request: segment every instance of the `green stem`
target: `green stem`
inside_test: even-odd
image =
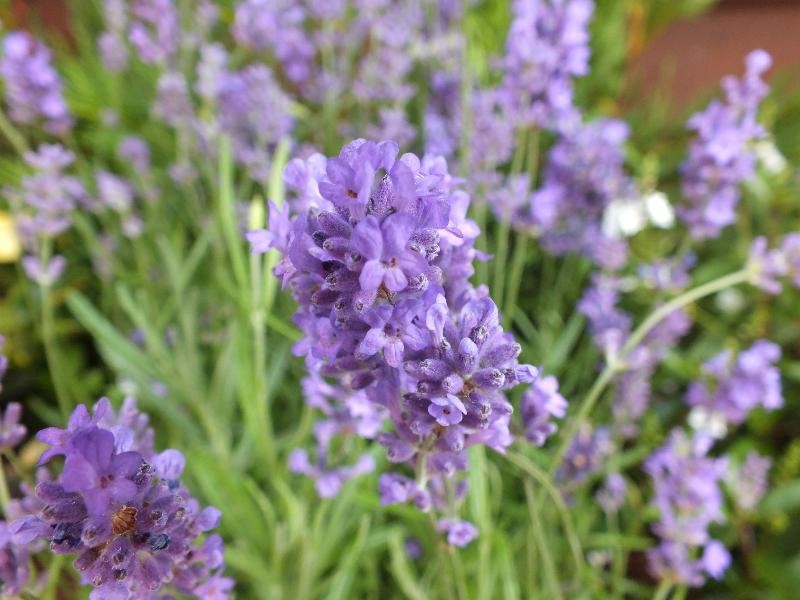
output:
[[[57,398],[60,410],[64,418],[68,417],[72,409],[66,384],[63,378],[63,370],[57,345],[54,310],[50,285],[40,285],[41,303],[42,335],[46,359]]]
[[[508,293],[505,297],[505,304],[503,308],[504,327],[508,330],[513,320],[513,313],[517,303],[525,264],[528,244],[527,245],[528,237],[520,235],[516,237],[515,247],[512,256],[509,274],[509,284]],[[498,267],[502,268],[502,264],[498,264]]]
[[[5,474],[5,469],[2,460],[2,456],[0,456],[0,511],[2,511],[3,516],[7,516],[6,509],[10,500],[10,494]]]
[[[0,110],[0,130],[17,153],[22,157],[31,150],[30,149],[24,137],[14,125],[9,121],[4,112]]]
[[[530,481],[526,481],[525,485],[529,516],[531,521],[531,531],[539,551],[544,572],[550,591],[548,598],[559,600],[563,597],[558,580],[557,574],[547,541],[544,535],[544,531],[537,506],[535,504],[535,495],[532,487]]]
[[[650,314],[637,328],[631,335],[616,357],[607,364],[595,382],[581,406],[575,419],[570,420],[566,425],[564,435],[548,472],[552,475],[557,469],[570,446],[580,426],[584,423],[605,389],[628,356],[655,326],[671,313],[702,298],[747,281],[749,276],[745,270],[740,270],[713,280],[687,291],[661,306]]]
[[[668,581],[662,580],[657,589],[653,597],[653,600],[666,600],[668,597],[672,589],[672,584]]]
[[[53,556],[49,569],[46,587],[42,595],[43,600],[55,600],[58,596],[58,585],[64,582],[60,582],[60,573],[63,566],[66,555],[62,554],[58,554]]]

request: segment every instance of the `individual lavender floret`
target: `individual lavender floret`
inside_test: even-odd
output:
[[[59,145],[41,145],[36,152],[30,152],[25,155],[25,162],[35,170],[32,175],[24,177],[19,190],[9,190],[22,242],[27,254],[23,259],[23,266],[30,279],[49,285],[58,279],[65,266],[65,259],[60,256],[50,256],[46,249],[51,240],[68,229],[71,224],[71,213],[81,203],[85,203],[86,194],[82,185],[76,178],[67,175],[63,172],[74,160],[74,154]]]
[[[621,348],[629,334],[631,323],[631,317],[616,306],[620,300],[620,280],[603,274],[594,274],[590,285],[579,302],[577,308],[587,318],[590,332],[597,347],[608,356],[614,357]]]
[[[682,192],[689,202],[679,210],[679,215],[689,228],[692,236],[697,239],[717,237],[723,228],[735,222],[737,205],[740,197],[739,184],[753,176],[756,164],[755,141],[764,137],[765,133],[757,121],[757,113],[761,100],[768,94],[768,87],[760,77],[771,65],[770,55],[762,50],[755,50],[746,57],[746,72],[743,78],[726,77],[722,83],[726,96],[725,101],[713,100],[705,110],[694,115],[687,125],[697,136],[690,145],[687,158],[682,167]]]
[[[687,403],[694,407],[700,407],[724,417],[729,423],[737,425],[743,422],[754,408],[761,406],[767,410],[775,410],[783,406],[780,373],[776,365],[781,355],[780,346],[765,340],[758,340],[748,349],[740,353],[735,359],[730,351],[725,351],[705,363],[701,371],[701,378],[690,386],[686,398]]]
[[[127,136],[120,141],[117,151],[120,158],[124,161],[129,161],[140,175],[144,175],[150,168],[150,147],[146,141],[136,136]]]
[[[278,85],[269,69],[262,65],[253,65],[236,72],[228,73],[221,78],[218,90],[219,124],[223,132],[231,137],[234,155],[237,161],[247,167],[253,177],[260,181],[265,181],[269,175],[271,152],[280,140],[291,132],[293,125],[293,118],[290,112],[290,101]]]
[[[131,15],[129,30],[129,40],[137,51],[140,59],[145,63],[166,66],[178,49],[181,37],[180,15],[176,3],[172,0],[133,0],[130,7]]]
[[[37,437],[52,447],[43,455],[43,462],[57,454],[65,455],[63,471],[57,480],[40,482],[36,488],[36,497],[45,504],[37,513],[24,516],[10,525],[15,544],[29,544],[38,539],[47,540],[55,554],[78,554],[73,564],[83,583],[93,585],[92,600],[148,597],[153,592],[170,588],[180,593],[197,595],[207,582],[220,575],[223,567],[221,538],[215,535],[208,536],[200,543],[200,536],[216,527],[221,513],[212,507],[201,510],[199,504],[179,481],[184,465],[183,455],[175,449],[152,455],[150,446],[151,434],[146,420],[129,401],[116,416],[105,399],[99,402],[93,415],[81,404],[71,416],[68,428],[43,430]]]
[[[594,7],[592,0],[516,0],[513,4],[513,17],[506,44],[506,54],[502,62],[505,77],[501,88],[518,125],[543,127],[553,129],[579,118],[573,104],[573,78],[588,74],[590,53],[588,28]]]
[[[748,260],[745,268],[750,282],[764,291],[774,295],[780,293],[782,288],[780,280],[783,276],[787,275],[788,267],[787,263],[786,244],[780,249],[769,249],[768,240],[762,235],[753,240],[750,249]]]
[[[13,448],[23,440],[26,434],[27,430],[25,426],[19,422],[22,411],[22,407],[19,403],[11,402],[6,407],[0,420],[0,450]]]
[[[63,96],[61,80],[51,63],[51,54],[49,49],[41,42],[26,32],[8,32],[3,41],[3,55],[0,61],[0,69],[4,82],[6,100],[8,105],[10,118],[17,123],[32,124],[41,118],[45,121],[44,127],[47,132],[56,135],[66,134],[72,127],[73,121]]]
[[[707,457],[712,440],[706,436],[687,437],[683,431],[673,430],[666,444],[654,452],[645,462],[645,470],[653,480],[654,490],[653,505],[661,515],[652,530],[663,540],[656,548],[647,553],[651,570],[656,577],[677,583],[695,586],[703,585],[706,573],[718,579],[727,566],[724,556],[728,553],[723,546],[710,538],[708,531],[710,524],[724,522],[723,495],[719,485],[727,469],[727,460]],[[696,560],[691,557],[695,548],[705,548],[704,557]]]
[[[735,471],[729,477],[729,486],[735,503],[742,511],[753,512],[766,492],[768,487],[768,476],[772,463],[771,458],[761,455],[756,452],[749,452]]]
[[[557,431],[557,426],[552,422],[552,418],[562,418],[566,415],[567,401],[558,391],[558,381],[553,375],[543,377],[539,377],[532,384],[530,388],[524,392],[521,401],[521,415],[526,439],[536,446],[543,446],[546,439]]]
[[[29,558],[26,546],[14,544],[7,521],[0,520],[0,598],[12,598],[19,597],[29,578]]]
[[[572,443],[566,453],[562,464],[556,474],[556,479],[562,487],[568,490],[577,486],[584,482],[588,477],[597,472],[613,450],[613,446],[610,435],[610,431],[604,427],[594,428],[584,423],[579,430]]]
[[[623,476],[618,473],[612,473],[606,479],[602,488],[597,492],[595,496],[598,503],[605,511],[610,513],[618,511],[624,503],[627,490],[627,483]]]
[[[470,543],[476,537],[478,532],[474,525],[466,521],[450,519],[440,519],[436,527],[441,531],[446,533],[448,543],[453,546],[464,547]]]
[[[638,191],[623,168],[624,156],[623,146],[629,134],[629,129],[624,122],[612,119],[601,119],[589,123],[577,124],[565,129],[549,154],[541,188],[534,193],[528,209],[518,216],[520,222],[530,227],[541,236],[542,243],[547,250],[557,255],[573,252],[581,253],[604,268],[615,269],[623,265],[627,256],[627,246],[624,240],[608,237],[602,231],[602,217],[607,206],[614,200],[638,196]]]

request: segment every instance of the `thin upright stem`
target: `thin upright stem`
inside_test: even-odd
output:
[[[42,333],[45,355],[60,410],[64,418],[68,417],[72,409],[66,384],[64,380],[63,370],[57,345],[54,310],[52,295],[52,291],[49,285],[40,284]]]
[[[747,281],[749,276],[744,269],[716,279],[689,290],[666,303],[655,310],[636,328],[613,361],[606,364],[603,370],[580,407],[576,417],[567,423],[562,441],[554,457],[549,470],[550,475],[556,471],[570,446],[580,426],[585,422],[607,386],[627,357],[662,320],[673,312],[702,298]]]

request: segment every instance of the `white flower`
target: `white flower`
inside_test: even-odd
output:
[[[673,227],[675,220],[675,211],[666,194],[660,191],[654,191],[644,198],[645,209],[649,220],[652,225],[659,228],[667,229]]]
[[[727,425],[724,416],[717,412],[711,411],[704,407],[700,406],[695,406],[690,412],[688,416],[688,422],[691,427],[698,432],[707,434],[716,439],[721,439],[727,434]]]
[[[647,221],[643,204],[640,200],[617,199],[611,202],[606,208],[603,215],[602,228],[605,235],[612,238],[630,237],[642,230],[645,226]]]
[[[781,173],[787,166],[787,161],[780,151],[771,139],[766,139],[757,142],[755,145],[755,152],[758,159],[767,171],[773,173]]]

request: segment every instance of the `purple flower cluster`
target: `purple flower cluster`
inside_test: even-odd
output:
[[[655,451],[645,462],[645,469],[653,480],[654,490],[653,506],[658,509],[660,516],[653,529],[661,540],[660,544],[648,552],[648,559],[654,576],[679,584],[694,586],[702,585],[707,574],[719,580],[731,562],[730,555],[722,544],[710,537],[708,529],[711,524],[724,522],[723,504],[725,499],[719,485],[727,469],[727,460],[707,456],[712,440],[704,435],[689,439],[683,431],[675,430],[671,434],[667,444]],[[701,558],[695,558],[695,551],[702,548]]]
[[[549,154],[542,185],[524,206],[524,213],[519,217],[538,233],[545,248],[556,255],[572,252],[581,253],[600,266],[610,269],[620,268],[627,260],[627,246],[623,240],[610,237],[603,232],[601,225],[603,213],[613,200],[638,197],[638,193],[633,182],[623,169],[624,157],[623,146],[629,134],[627,125],[621,121],[610,119],[601,119],[567,128],[561,135]]]
[[[61,80],[51,63],[51,52],[45,45],[26,32],[9,32],[3,40],[3,55],[0,61],[0,72],[4,81],[5,93],[11,119],[17,123],[32,124],[42,118],[46,132],[56,135],[66,134],[72,127],[73,121],[63,96]]]
[[[515,123],[521,126],[533,126],[555,130],[580,118],[573,104],[573,78],[588,74],[590,53],[588,28],[594,8],[593,0],[516,0],[513,4],[513,17],[506,44],[506,53],[502,61],[504,76],[501,90]]]
[[[686,402],[692,407],[700,407],[709,413],[719,415],[729,423],[735,425],[742,423],[754,408],[761,406],[768,410],[774,410],[783,406],[780,373],[776,365],[781,355],[780,346],[765,340],[758,340],[748,349],[741,352],[734,358],[731,352],[727,350],[706,362],[702,368],[701,378],[690,386],[686,396]]]
[[[697,136],[690,145],[687,159],[682,166],[682,191],[689,203],[679,210],[679,215],[689,228],[692,236],[698,239],[717,237],[723,228],[735,222],[737,205],[740,197],[739,184],[753,176],[756,163],[755,142],[766,134],[756,120],[759,104],[769,91],[761,77],[771,64],[770,55],[761,49],[748,54],[746,61],[746,72],[743,78],[726,77],[722,83],[726,98],[724,102],[715,100],[703,111],[694,115],[687,125]]]
[[[755,510],[759,502],[766,492],[768,487],[768,475],[773,461],[768,457],[762,456],[756,452],[749,452],[729,479],[730,489],[734,492],[732,495],[738,508],[749,513]]]
[[[794,287],[800,288],[800,233],[794,232],[785,236],[777,247],[771,248],[766,238],[758,237],[752,242],[746,266],[749,282],[766,292],[774,295],[780,293],[782,289],[782,279],[786,277]]]
[[[138,411],[133,400],[127,400],[119,414],[115,414],[106,398],[96,404],[93,416],[82,404],[75,410],[66,429],[51,427],[40,432],[36,438],[50,446],[41,459],[42,464],[57,455],[64,455],[64,468],[58,479],[40,481],[34,492],[39,504],[8,526],[17,547],[45,540],[55,554],[77,554],[74,564],[83,584],[93,585],[92,600],[159,597],[169,589],[203,598],[226,598],[233,582],[223,577],[223,544],[219,535],[201,536],[217,526],[221,514],[213,506],[203,509],[179,481],[185,462],[182,454],[174,449],[155,454],[152,443],[153,435],[146,416]],[[205,588],[217,590],[217,595],[203,594]]]
[[[51,284],[59,278],[67,262],[61,255],[52,255],[52,240],[71,226],[71,213],[82,203],[86,203],[86,193],[79,180],[64,173],[65,169],[74,162],[74,154],[59,145],[41,145],[37,151],[25,154],[25,162],[35,170],[33,174],[23,178],[20,189],[7,189],[14,208],[21,239],[27,255],[23,257],[23,267],[30,278],[42,284]]]
[[[98,39],[98,48],[104,65],[110,72],[119,72],[125,69],[128,63],[128,49],[126,43],[126,30],[128,19],[126,0],[103,0],[103,16],[106,29]]]
[[[144,62],[150,64],[167,65],[172,57],[178,52],[181,36],[181,24],[177,4],[172,0],[132,0],[130,8],[129,40],[136,50],[140,59]]]
[[[509,426],[512,409],[503,391],[535,380],[537,369],[517,362],[520,346],[500,325],[498,310],[485,289],[470,286],[478,228],[465,217],[470,198],[456,188],[442,160],[420,160],[412,154],[399,155],[395,142],[376,143],[358,139],[344,147],[338,157],[325,159],[319,155],[290,163],[285,176],[295,195],[296,216],[272,207],[269,230],[248,234],[255,252],[275,247],[285,255],[275,271],[300,304],[295,320],[305,334],[295,351],[306,355],[310,371],[332,379],[350,395],[355,390],[380,410],[366,411],[372,420],[388,415],[393,429],[376,436],[392,462],[413,464],[417,480],[394,474],[381,477],[381,496],[384,503],[414,501],[421,509],[444,508],[448,498],[463,496],[446,492],[454,474],[467,466],[466,447],[481,443],[501,452],[512,442]],[[307,393],[312,402],[320,406],[317,381]],[[369,438],[377,432],[377,422],[370,420]],[[309,471],[305,462],[295,455],[302,470]],[[354,414],[349,410],[345,421],[352,422]]]
[[[559,384],[556,378],[551,375],[544,377],[540,377],[535,380],[529,389],[523,393],[520,409],[526,439],[535,446],[543,446],[546,440],[557,431],[557,426],[550,419],[557,418],[561,419],[566,415],[567,401],[558,391]]]
[[[585,481],[592,475],[601,469],[605,460],[609,457],[614,448],[610,430],[605,427],[594,428],[584,423],[573,440],[564,457],[563,461],[556,474],[556,478],[561,488],[568,492]]]

